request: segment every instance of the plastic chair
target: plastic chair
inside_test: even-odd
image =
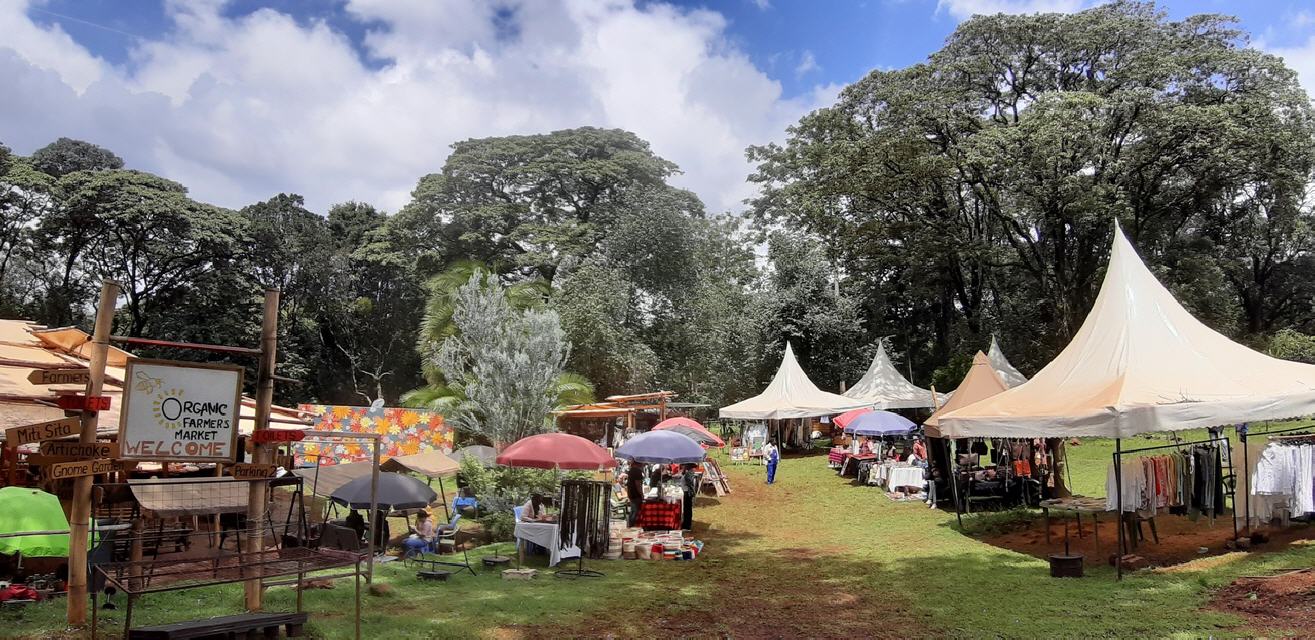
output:
[[[524,510],[524,506],[517,506],[513,508],[513,512],[514,518],[516,522],[521,522]]]
[[[449,546],[454,553],[456,549],[456,536],[459,531],[459,523],[462,516],[455,513],[450,523],[439,530],[435,545],[437,547],[436,552],[441,554],[444,546]]]

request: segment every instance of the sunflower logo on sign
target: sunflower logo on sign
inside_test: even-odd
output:
[[[180,418],[183,411],[182,390],[176,388],[162,391],[157,396],[153,403],[152,412],[160,427],[178,430],[181,426]]]

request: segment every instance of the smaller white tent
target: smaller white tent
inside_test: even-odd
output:
[[[871,406],[877,409],[929,408],[935,406],[932,391],[915,386],[901,375],[886,353],[884,344],[880,344],[877,352],[867,372],[852,388],[845,392],[846,397],[863,401],[865,406]],[[942,400],[949,395],[943,393]]]
[[[1300,417],[1315,414],[1315,366],[1273,358],[1238,344],[1195,319],[1151,273],[1116,224],[1109,265],[1091,312],[1066,348],[1028,382],[938,418],[944,437],[1059,437],[1082,436],[1127,437],[1146,432],[1178,430]]]
[[[1011,388],[1025,383],[1028,379],[1009,362],[1000,348],[997,339],[993,336],[987,356],[992,367],[999,375],[1007,387]]]
[[[869,404],[820,390],[807,376],[795,358],[791,345],[787,342],[786,348],[780,367],[768,387],[759,395],[719,409],[720,418],[765,420],[802,418],[836,414],[853,409],[864,407]]]

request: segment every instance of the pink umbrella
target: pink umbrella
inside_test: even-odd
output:
[[[849,423],[859,416],[873,411],[873,408],[859,408],[840,414],[833,419],[834,423],[843,429],[849,425]]]
[[[582,437],[569,434],[556,432],[535,435],[520,440],[507,447],[496,459],[497,463],[504,466],[575,470],[595,470],[617,466],[616,461],[607,450]]]
[[[691,419],[683,417],[674,417],[663,421],[656,425],[652,430],[672,430],[688,436],[701,443],[716,447],[722,447],[726,444],[721,438],[712,433],[699,423]]]

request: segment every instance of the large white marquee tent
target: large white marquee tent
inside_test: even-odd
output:
[[[1109,266],[1094,306],[1070,344],[1027,383],[939,417],[940,429],[945,437],[1053,437],[1086,436],[1127,437],[1146,432],[1178,430],[1304,416],[1315,413],[1315,366],[1277,359],[1249,349],[1210,329],[1186,311],[1152,275],[1116,224]]]
[[[867,403],[820,390],[808,377],[797,362],[791,346],[788,342],[781,364],[771,382],[761,394],[720,409],[719,417],[731,419],[768,420],[803,418],[836,414],[870,405]]]
[[[867,372],[855,385],[844,393],[846,397],[862,401],[864,405],[883,410],[890,409],[925,408],[935,407],[932,391],[918,387],[901,375],[886,353],[885,346],[881,344]]]

